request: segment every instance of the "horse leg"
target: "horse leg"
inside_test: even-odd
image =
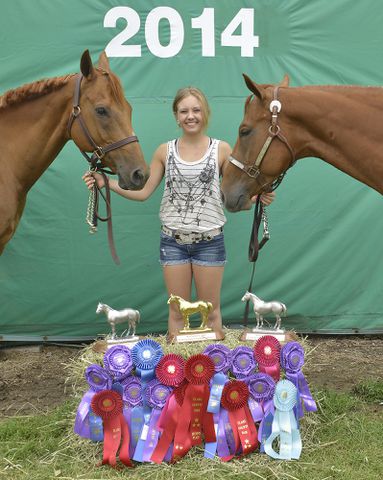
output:
[[[256,329],[259,329],[261,325],[261,318],[260,314],[256,312],[255,314],[256,316]]]
[[[132,321],[128,320],[128,331],[126,336],[130,336],[131,328],[132,324],[131,326],[131,322]]]
[[[112,330],[112,340],[115,339],[116,335],[116,333],[115,322],[109,322],[111,326]]]
[[[278,314],[274,315],[276,316],[276,321],[274,327],[274,329],[279,330],[281,326],[281,318]]]

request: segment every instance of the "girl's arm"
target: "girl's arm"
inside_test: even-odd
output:
[[[119,187],[117,179],[109,179],[109,185],[111,190],[127,199],[138,201],[143,201],[151,196],[161,182],[165,169],[165,162],[167,150],[167,144],[163,144],[158,147],[153,156],[150,168],[150,175],[144,187],[140,190],[125,190]],[[91,189],[96,181],[98,187],[100,188],[104,187],[104,181],[102,176],[95,172],[86,172],[82,177],[88,188]]]

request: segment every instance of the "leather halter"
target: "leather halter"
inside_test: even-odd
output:
[[[260,167],[269,147],[274,139],[277,138],[285,144],[291,155],[291,161],[288,169],[295,163],[295,155],[293,150],[287,140],[281,132],[281,128],[278,124],[278,113],[282,110],[282,105],[278,98],[278,93],[279,85],[274,90],[273,99],[270,104],[269,109],[272,114],[271,119],[271,123],[268,130],[268,136],[255,161],[252,165],[245,165],[232,156],[229,157],[229,161],[234,165],[239,168],[251,178],[256,179],[261,174]],[[278,186],[282,180],[286,172],[283,172],[274,183]]]
[[[125,138],[110,144],[108,144],[102,147],[97,145],[90,133],[83,119],[80,106],[80,96],[81,82],[84,76],[80,73],[77,74],[74,93],[72,111],[68,122],[67,129],[69,137],[71,137],[71,131],[74,121],[78,119],[82,130],[89,142],[93,148],[92,155],[90,156],[78,147],[82,154],[91,165],[92,169],[97,170],[101,165],[101,161],[107,153],[123,146],[134,142],[138,142],[138,137],[134,135]]]

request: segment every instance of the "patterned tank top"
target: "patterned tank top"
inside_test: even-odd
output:
[[[219,140],[211,139],[208,149],[201,159],[193,162],[187,162],[181,159],[178,153],[177,144],[178,140],[176,139],[167,143],[167,153],[165,173],[165,186],[160,208],[160,219],[162,224],[169,228],[186,232],[205,232],[215,228],[221,227],[225,224],[226,220],[221,199],[219,177],[218,150]]]

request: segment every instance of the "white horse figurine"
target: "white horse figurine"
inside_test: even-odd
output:
[[[126,308],[119,311],[112,308],[106,304],[99,303],[97,307],[96,312],[98,314],[102,312],[106,314],[107,320],[111,326],[112,330],[112,339],[116,339],[116,325],[124,322],[128,322],[129,328],[126,336],[130,336],[132,330],[132,335],[134,338],[136,331],[136,325],[140,319],[140,315],[139,311],[130,308]]]
[[[253,308],[256,318],[257,323],[256,327],[257,329],[262,328],[263,324],[263,315],[270,313],[274,313],[276,320],[274,329],[279,330],[281,326],[281,315],[285,315],[287,311],[286,306],[282,303],[278,301],[265,302],[258,297],[254,293],[246,292],[242,298],[243,303],[245,301],[251,300],[253,304]]]

